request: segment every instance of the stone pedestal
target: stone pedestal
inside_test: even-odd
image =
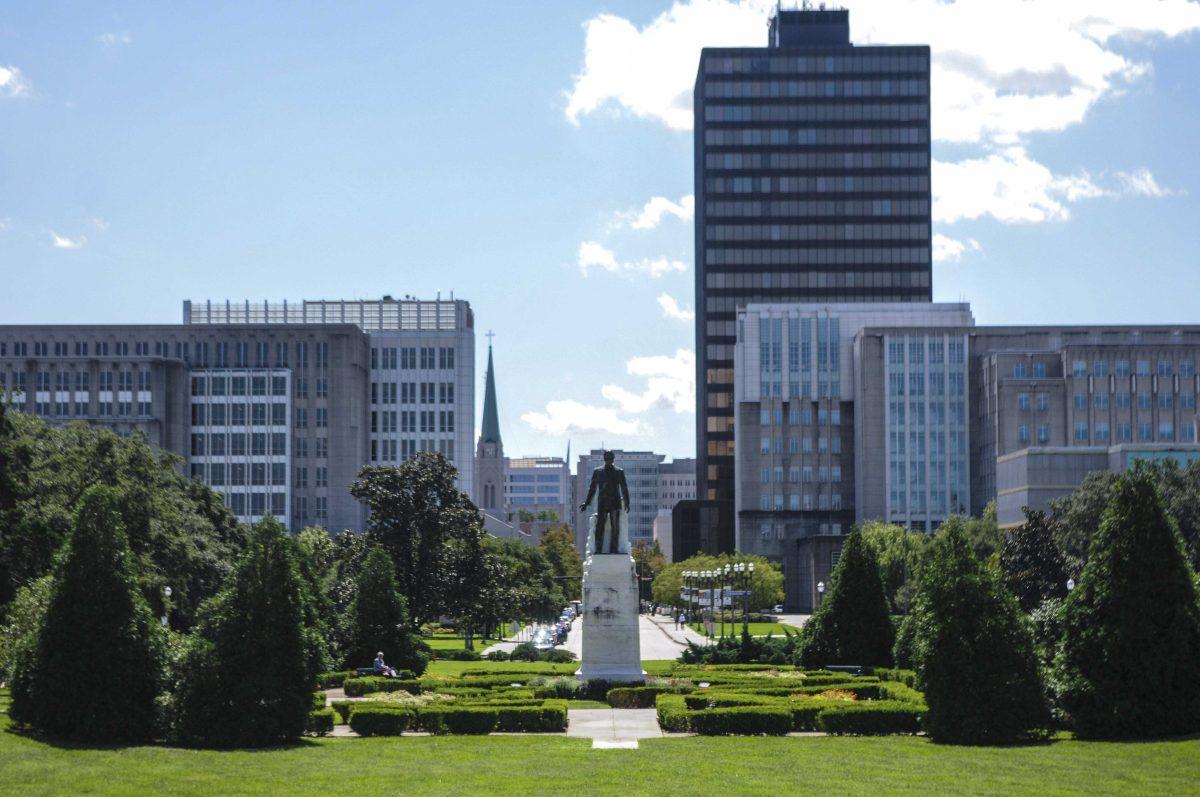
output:
[[[581,664],[576,677],[582,680],[596,679],[627,682],[644,680],[645,674],[640,665],[639,603],[634,559],[627,553],[613,554],[591,554],[585,562],[582,589],[582,647]]]

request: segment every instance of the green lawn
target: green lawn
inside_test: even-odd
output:
[[[440,651],[465,649],[464,640],[462,636],[455,634],[435,634],[431,636],[425,636],[421,638],[431,649]],[[476,636],[473,641],[475,650],[481,652],[499,640],[485,639]]]
[[[778,623],[754,622],[749,624],[749,633],[753,636],[764,636],[771,634],[781,637],[786,631],[793,634],[799,631],[799,627]],[[739,622],[732,625],[726,621],[725,628],[726,635],[740,635],[742,630],[742,624]],[[693,630],[702,635],[706,634],[703,623],[696,622],[690,624]],[[717,622],[714,626],[714,633],[719,635],[721,630],[721,624]]]
[[[1200,780],[1200,740],[1141,743],[1084,743],[1065,741],[1047,745],[1000,749],[938,746],[919,738],[704,738],[643,740],[640,750],[594,751],[588,740],[551,736],[519,737],[420,737],[310,740],[286,749],[262,751],[198,751],[163,747],[89,748],[48,744],[7,732],[8,719],[0,716],[0,794],[317,794],[516,794],[561,793],[638,795],[841,794],[1195,794]]]

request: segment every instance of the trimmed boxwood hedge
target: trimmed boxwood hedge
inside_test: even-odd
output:
[[[363,701],[351,700],[335,700],[331,702],[330,707],[337,713],[340,720],[339,724],[348,724],[349,716],[354,706],[363,704]]]
[[[317,684],[319,688],[326,689],[341,688],[347,678],[352,678],[357,676],[356,671],[346,671],[342,672],[334,672],[322,673],[317,676]]]
[[[413,724],[414,715],[412,710],[370,702],[359,702],[352,707],[349,717],[350,728],[361,736],[391,736],[400,735]]]
[[[309,713],[307,728],[308,732],[318,736],[323,736],[332,732],[338,715],[334,709],[330,708],[323,708]]]
[[[659,725],[662,730],[668,732],[686,732],[690,730],[689,719],[689,713],[683,695],[667,694],[660,694],[656,700],[656,714]]]
[[[417,723],[421,729],[433,734],[478,735],[486,734],[496,729],[498,722],[498,709],[483,706],[461,707],[439,707],[423,708],[417,714]]]
[[[314,691],[312,695],[312,705],[311,707],[314,711],[326,708],[326,693],[322,690]]]
[[[692,712],[689,717],[689,724],[692,730],[701,735],[786,735],[792,729],[792,713],[785,707],[759,706],[736,706]]]
[[[663,694],[677,694],[691,691],[690,687],[674,686],[642,686],[640,687],[622,687],[611,689],[607,692],[606,701],[609,705],[615,708],[649,708],[655,706],[658,695]]]
[[[896,682],[915,689],[916,687],[916,674],[914,670],[898,669],[876,668],[872,673],[882,681],[889,682]]]
[[[381,692],[406,691],[416,695],[422,692],[422,682],[414,679],[387,678],[374,676],[359,678],[346,678],[342,686],[347,697],[360,697],[370,693]]]
[[[881,701],[845,702],[824,709],[817,715],[817,725],[819,729],[833,735],[866,735],[915,734],[919,732],[925,708],[907,702],[879,700]]]
[[[544,702],[535,706],[495,706],[497,719],[495,730],[503,732],[522,733],[548,733],[565,731],[568,723],[568,706],[566,701],[554,700]]]

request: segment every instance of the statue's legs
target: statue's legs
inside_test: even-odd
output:
[[[608,553],[613,554],[619,553],[619,514],[611,510],[599,514],[598,523],[598,529],[602,527],[607,529],[609,537]],[[602,551],[604,547],[602,539],[599,532],[597,534],[597,551]]]

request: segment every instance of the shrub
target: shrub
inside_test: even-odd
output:
[[[781,637],[770,635],[761,638],[745,636],[720,639],[715,645],[698,645],[690,642],[679,658],[680,662],[687,664],[747,665],[751,667],[768,667],[772,665],[790,665],[795,656],[799,635],[785,631]]]
[[[363,701],[347,700],[333,700],[330,706],[337,714],[341,724],[347,724],[351,712],[354,707],[363,704]]]
[[[1006,533],[999,560],[1006,587],[1015,595],[1022,610],[1028,614],[1046,599],[1065,597],[1067,575],[1065,558],[1055,542],[1055,522],[1043,512],[1024,508],[1025,522]]]
[[[408,709],[367,702],[360,702],[351,708],[348,722],[351,729],[361,736],[391,736],[400,735],[413,724],[414,712]]]
[[[431,653],[427,645],[409,629],[409,619],[404,600],[398,591],[394,564],[387,551],[375,546],[366,557],[358,577],[355,599],[351,609],[354,629],[353,636],[354,642],[349,654],[349,661],[362,667],[373,661],[377,652],[382,651],[386,662],[392,667],[411,671],[419,675],[425,672]]]
[[[938,742],[995,744],[1016,741],[1046,727],[1049,719],[1030,632],[1014,597],[1003,586],[998,573],[975,557],[960,519],[948,519],[927,548],[915,602],[916,641],[915,654],[919,681],[929,706],[924,725],[931,738]]]
[[[156,728],[156,698],[160,690],[166,638],[137,587],[137,576],[118,506],[121,494],[108,486],[96,486],[85,491],[75,515],[73,532],[57,558],[48,603],[35,638],[20,647],[12,691],[11,713],[14,719],[53,736],[90,741],[135,741],[153,738]]]
[[[540,698],[578,699],[584,693],[585,684],[572,676],[566,676],[546,677],[533,678],[528,684],[534,688],[534,696]]]
[[[914,734],[919,731],[923,712],[922,707],[900,701],[867,701],[863,702],[841,702],[824,708],[817,716],[817,726],[827,733],[837,735],[865,735]]]
[[[916,675],[915,671],[906,669],[898,669],[876,668],[872,672],[880,681],[895,682],[915,689],[916,685]]]
[[[459,649],[434,651],[433,657],[440,660],[459,661],[480,661],[482,658],[478,651],[464,649]]]
[[[856,530],[847,537],[832,576],[827,596],[800,632],[797,663],[808,667],[833,664],[891,665],[894,632],[874,551],[863,540],[861,531]]]
[[[359,678],[346,678],[343,684],[343,688],[347,697],[358,697],[377,692],[406,691],[415,695],[422,691],[422,685],[420,681],[409,678],[387,678],[374,676]]]
[[[325,736],[332,732],[339,714],[333,708],[324,708],[310,712],[307,727],[308,732],[314,735],[321,736]]]
[[[1117,479],[1076,589],[1067,596],[1062,613],[1063,642],[1056,662],[1063,706],[1074,721],[1077,734],[1085,738],[1155,737],[1188,734],[1200,730],[1200,601],[1178,528],[1166,510],[1150,469],[1141,466]]]
[[[176,732],[183,741],[210,745],[248,747],[272,745],[300,738],[306,728],[317,676],[315,651],[323,642],[304,625],[308,596],[296,559],[296,549],[284,535],[283,527],[269,516],[255,526],[247,552],[237,564],[226,588],[203,606],[182,665],[182,679],[177,697],[178,715]]]
[[[690,729],[689,718],[690,713],[682,695],[662,694],[657,697],[655,706],[658,723],[661,729],[666,732],[686,732]]]
[[[510,653],[500,649],[484,654],[481,658],[491,661],[510,661]]]
[[[734,706],[736,707],[717,708],[694,712],[688,717],[691,729],[701,735],[785,735],[792,729],[792,713],[787,707],[755,706]]]
[[[576,654],[570,651],[556,648],[544,652],[539,660],[554,663],[567,663],[574,662],[577,658]]]
[[[344,681],[348,678],[356,677],[356,671],[347,671],[343,672],[335,672],[323,673],[317,676],[317,687],[323,689],[331,689],[343,687]]]
[[[829,701],[812,698],[791,700],[788,705],[792,715],[792,730],[800,732],[818,731],[818,718],[822,711],[833,706],[842,704],[841,702]]]
[[[606,700],[609,705],[615,708],[654,708],[658,694],[679,693],[685,691],[687,687],[673,686],[642,686],[640,687],[622,687],[611,689],[607,692]]]
[[[505,732],[540,733],[561,732],[566,730],[568,722],[568,710],[566,701],[547,701],[535,706],[520,707],[496,706],[497,721],[495,730]]]
[[[312,702],[311,706],[312,710],[318,710],[326,707],[326,695],[324,691],[314,691],[312,695]]]
[[[893,656],[893,662],[897,668],[911,668],[913,664],[913,649],[915,641],[914,637],[916,625],[913,614],[908,614],[902,619],[897,630],[896,637],[892,652]]]
[[[417,721],[422,729],[434,734],[475,735],[485,735],[496,729],[498,721],[498,710],[483,706],[461,707],[438,707],[423,709],[418,713]]]

